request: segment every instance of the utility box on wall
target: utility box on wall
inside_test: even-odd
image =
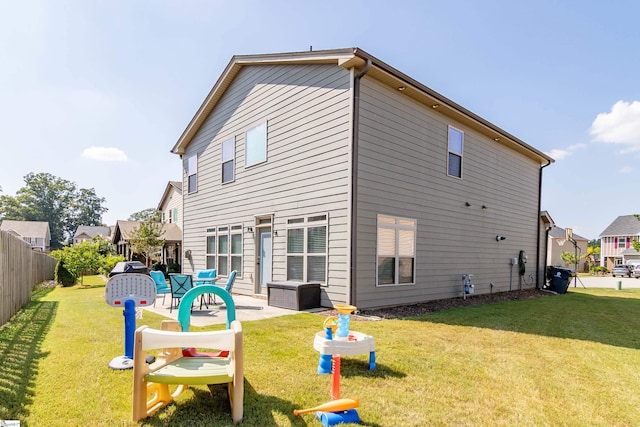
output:
[[[268,296],[268,305],[283,308],[299,311],[302,310],[320,307],[320,282],[308,282],[304,283],[294,282],[267,282]]]

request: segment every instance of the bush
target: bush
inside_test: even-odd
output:
[[[77,277],[75,276],[65,268],[63,259],[59,259],[56,266],[54,273],[54,280],[58,283],[65,287],[72,286],[76,283]]]
[[[115,255],[108,255],[103,258],[102,265],[99,270],[101,275],[107,276],[115,266],[119,262],[125,261],[125,258],[121,255],[113,256]]]
[[[607,268],[603,266],[595,266],[591,268],[591,274],[597,275],[600,274],[606,274],[609,272]]]

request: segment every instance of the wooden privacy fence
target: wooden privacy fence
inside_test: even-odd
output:
[[[53,279],[57,260],[49,255],[32,250],[30,244],[6,231],[0,231],[0,325],[4,324],[25,305],[29,302],[33,288],[39,283]]]

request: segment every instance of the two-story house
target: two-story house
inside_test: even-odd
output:
[[[95,236],[99,236],[104,239],[109,240],[111,239],[111,227],[107,226],[79,226],[76,231],[73,237],[73,245],[86,241],[91,241]]]
[[[549,230],[548,236],[547,265],[552,266],[570,267],[573,271],[577,266],[573,263],[566,264],[562,259],[562,252],[568,252],[578,259],[577,272],[585,272],[588,243],[588,239],[574,233],[572,234],[573,242],[567,238],[567,230],[561,227],[555,226]]]
[[[324,307],[343,301],[364,308],[407,304],[462,295],[462,275],[471,273],[477,294],[544,285],[546,231],[539,217],[543,168],[553,161],[549,156],[357,47],[334,50],[233,57],[172,149],[183,161],[183,252],[191,255],[183,262],[183,271],[190,273],[202,268],[217,268],[220,277],[238,270],[234,293],[265,294],[270,281],[320,282]],[[526,270],[512,277],[514,258],[526,264]]]
[[[31,245],[32,249],[44,252],[49,252],[50,248],[50,242],[51,238],[49,224],[49,222],[33,221],[3,220],[0,225],[0,229],[11,233],[27,242]]]
[[[182,259],[181,249],[182,237],[182,182],[178,181],[169,181],[161,198],[157,208],[161,213],[161,219],[163,223],[175,225],[169,230],[167,236],[171,239],[166,239],[163,249],[161,262],[164,264],[180,264]]]
[[[616,265],[634,263],[640,262],[640,253],[633,248],[632,241],[640,239],[640,220],[634,215],[625,215],[617,217],[600,235],[601,243],[600,265],[612,270]]]

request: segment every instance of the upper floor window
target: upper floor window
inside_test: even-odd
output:
[[[327,270],[327,214],[302,218],[295,218],[287,220],[287,280],[294,281],[303,282],[316,281],[314,282],[326,283]]]
[[[234,138],[232,138],[222,142],[222,183],[233,182],[235,175],[235,142]]]
[[[197,191],[197,155],[192,155],[194,156],[189,157],[187,161],[187,166],[188,188],[188,193],[192,193]]]
[[[415,282],[415,260],[416,224],[416,220],[379,215],[377,222],[377,285],[411,284]]]
[[[246,153],[245,166],[249,166],[267,161],[267,123],[265,122],[251,129],[246,132]]]
[[[447,175],[460,178],[462,177],[462,164],[463,152],[464,132],[450,126],[448,128],[448,148]]]
[[[626,247],[627,238],[624,236],[619,236],[621,237],[617,237],[617,248],[626,248],[627,246]]]
[[[173,215],[172,213],[173,218],[173,222],[178,222],[178,208],[173,208]]]

